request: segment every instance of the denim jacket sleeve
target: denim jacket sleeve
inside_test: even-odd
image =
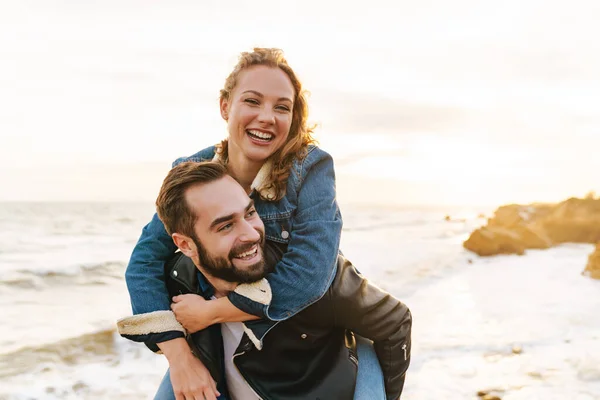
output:
[[[175,253],[176,247],[171,237],[166,231],[162,222],[155,213],[150,222],[143,228],[142,233],[132,253],[125,275],[131,302],[133,314],[148,314],[160,311],[170,311],[170,301],[165,282],[164,273],[165,262]],[[184,337],[184,333],[175,329],[167,329],[160,334],[148,335],[145,339],[146,344],[152,351],[158,351],[156,343],[173,339],[180,337]],[[176,327],[176,321],[173,314],[171,323]]]
[[[237,290],[228,296],[231,302],[243,311],[275,321],[289,318],[318,300],[324,295],[335,277],[342,225],[341,215],[336,199],[334,164],[331,155],[313,146],[306,157],[297,166],[290,175],[286,196],[297,206],[291,221],[292,226],[287,250],[282,259],[276,266],[274,271],[266,277],[271,287],[272,297],[270,304],[257,303],[246,296],[239,295],[244,293],[243,285],[238,286]]]
[[[130,297],[133,314],[143,314],[144,320],[160,321],[160,329],[147,332],[143,332],[145,344],[153,351],[158,352],[157,343],[186,336],[170,310],[170,300],[165,282],[164,271],[165,262],[170,259],[177,249],[171,237],[166,231],[162,222],[155,213],[150,222],[143,228],[140,238],[135,246],[126,269],[125,278]],[[184,161],[200,161],[213,158],[214,152],[214,147],[210,147],[197,153],[192,156],[179,158],[172,163],[173,167]]]

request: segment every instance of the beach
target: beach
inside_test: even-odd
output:
[[[479,390],[495,390],[504,400],[531,399],[600,399],[600,320],[596,314],[600,303],[600,282],[580,275],[593,246],[565,244],[552,249],[528,251],[525,256],[502,256],[479,258],[461,247],[471,231],[486,222],[479,214],[490,210],[464,207],[418,207],[342,205],[344,220],[342,250],[365,276],[409,305],[414,317],[412,361],[402,399],[476,399]],[[5,203],[0,206],[1,224],[0,334],[0,399],[149,399],[153,395],[168,365],[162,356],[153,354],[145,346],[122,339],[115,331],[115,320],[131,313],[123,274],[127,260],[141,229],[153,213],[152,203],[97,203]],[[453,219],[444,220],[449,212]]]

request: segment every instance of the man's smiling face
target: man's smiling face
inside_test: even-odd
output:
[[[191,238],[197,249],[198,257],[195,261],[208,273],[216,278],[231,282],[245,283],[260,280],[269,272],[264,260],[264,226],[254,207],[254,203],[239,184],[231,176],[226,176],[213,182],[191,186],[186,190],[185,199],[188,205],[197,217],[194,226],[194,234]]]

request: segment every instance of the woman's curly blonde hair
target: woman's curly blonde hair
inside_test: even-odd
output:
[[[272,164],[271,173],[267,180],[266,189],[274,189],[276,198],[263,200],[277,201],[285,196],[287,183],[294,160],[301,158],[305,155],[308,146],[316,142],[312,135],[315,126],[308,126],[308,107],[306,95],[301,83],[294,72],[285,59],[282,50],[274,48],[254,48],[252,52],[242,52],[239,57],[239,61],[225,81],[224,87],[220,92],[221,101],[230,99],[231,94],[237,84],[238,77],[240,72],[252,66],[261,65],[281,69],[289,78],[294,88],[295,94],[292,113],[292,121],[288,137],[283,146],[270,157]],[[226,138],[217,147],[217,151],[225,164],[228,159],[228,142]]]

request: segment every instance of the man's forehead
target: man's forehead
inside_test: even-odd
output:
[[[242,212],[248,205],[250,199],[243,189],[233,178],[227,176],[223,178],[209,183],[191,186],[186,192],[186,199],[199,221],[201,219],[208,223],[218,217],[229,214]]]

